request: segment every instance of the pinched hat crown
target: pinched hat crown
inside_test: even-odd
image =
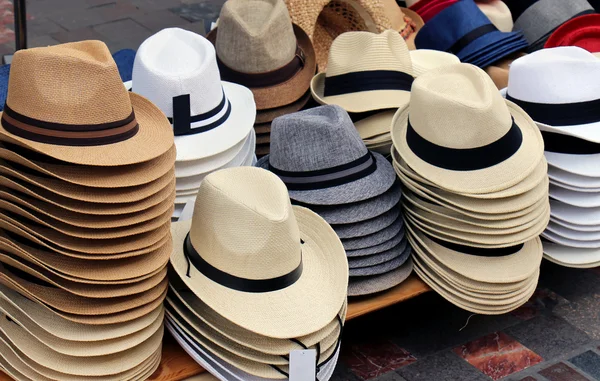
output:
[[[296,55],[297,43],[289,14],[283,0],[227,0],[223,6],[219,20],[216,44],[217,54],[220,60],[230,68],[243,73],[266,73],[280,68],[291,62]]]

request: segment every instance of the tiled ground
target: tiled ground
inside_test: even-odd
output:
[[[481,380],[560,381],[600,380],[600,270],[570,270],[544,262],[539,289],[528,304],[513,313],[501,316],[472,315],[451,305],[435,294],[431,293],[348,323],[344,334],[343,355],[333,379],[339,381],[377,380],[398,381],[477,381]],[[27,0],[29,47],[40,46],[84,39],[104,40],[113,52],[123,48],[136,48],[146,38],[164,27],[177,26],[201,33],[205,32],[204,21],[216,19],[223,0]],[[0,0],[0,54],[13,53],[14,44],[12,1]]]
[[[538,291],[527,304],[510,314],[499,316],[474,315],[453,306],[434,293],[430,293],[404,303],[348,323],[345,330],[342,356],[334,377],[336,381],[384,380],[409,381],[473,381],[498,380],[531,381],[559,381],[600,380],[600,271],[566,269],[544,262]]]

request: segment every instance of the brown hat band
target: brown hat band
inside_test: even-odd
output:
[[[63,124],[43,121],[31,118],[23,115],[13,110],[7,105],[5,105],[1,121],[2,125],[8,132],[26,139],[49,144],[73,146],[92,146],[110,144],[120,142],[128,139],[134,136],[139,130],[139,126],[136,120],[133,110],[127,118],[114,122],[98,124],[78,125]]]
[[[223,80],[232,82],[251,88],[258,88],[274,86],[285,82],[294,76],[304,67],[306,59],[304,52],[298,45],[294,57],[289,63],[278,69],[273,70],[269,72],[259,73],[245,73],[237,71],[229,67],[225,64],[217,57],[220,73]]]

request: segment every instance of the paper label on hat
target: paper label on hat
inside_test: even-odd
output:
[[[312,349],[306,350],[294,350],[290,352],[289,361],[289,381],[315,381],[316,373],[316,350]]]

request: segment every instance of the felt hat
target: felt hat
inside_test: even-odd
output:
[[[285,184],[273,174],[258,168],[238,167],[215,172],[205,178],[198,194],[192,220],[174,224],[172,228],[174,247],[171,264],[186,286],[214,311],[239,326],[262,335],[277,338],[298,337],[319,330],[333,320],[346,298],[348,266],[343,246],[333,230],[322,218],[305,208],[291,206]],[[215,226],[219,226],[219,235],[215,234]]]
[[[99,41],[84,41],[19,51],[13,58],[7,99],[0,128],[0,140],[68,163],[101,167],[116,167],[146,162],[166,154],[172,146],[172,136],[164,117],[159,109],[146,99],[125,89],[114,61],[106,45]],[[74,97],[73,94],[93,94],[85,97]],[[47,99],[53,99],[52,106],[48,105]],[[89,171],[87,176],[94,177],[93,171]]]
[[[523,50],[527,47],[527,43],[520,33],[512,32],[508,33],[499,31],[481,11],[472,0],[465,0],[452,5],[442,11],[432,18],[421,30],[414,41],[418,49],[431,49],[449,52],[457,55],[461,62],[471,63],[482,68],[486,67],[513,53]]]
[[[309,88],[310,81],[316,70],[316,56],[309,37],[300,27],[293,25],[283,0],[257,0],[253,1],[233,0],[225,3],[220,14],[218,26],[209,33],[207,37],[215,46],[222,79],[242,85],[252,90],[258,111],[289,105],[302,97]]]

